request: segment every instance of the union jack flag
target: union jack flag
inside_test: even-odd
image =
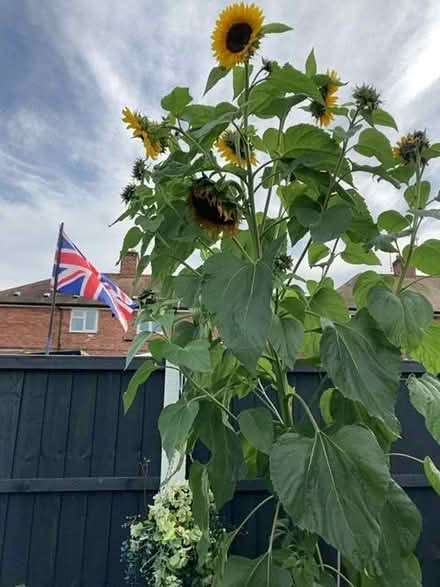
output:
[[[132,316],[133,312],[137,305],[134,301],[119,288],[117,284],[105,275],[99,272],[85,257],[67,235],[62,231],[58,252],[59,256],[58,265],[56,256],[51,284],[53,290],[55,279],[55,274],[57,270],[56,287],[56,292],[63,294],[76,295],[99,301],[106,305],[111,309],[114,316],[118,318],[125,331],[128,327],[128,321]]]

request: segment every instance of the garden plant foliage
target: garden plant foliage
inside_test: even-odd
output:
[[[419,238],[424,222],[440,218],[437,192],[425,178],[426,169],[440,157],[440,146],[423,131],[405,129],[407,134],[390,142],[388,136],[398,130],[393,116],[383,109],[379,93],[367,83],[353,87],[349,103],[338,103],[343,78],[332,69],[320,71],[312,49],[305,64],[281,64],[261,57],[266,36],[292,30],[281,23],[264,24],[264,14],[255,5],[235,4],[221,12],[212,36],[212,50],[218,64],[209,73],[205,93],[220,84],[224,100],[217,104],[195,103],[188,87],[177,87],[160,101],[165,114],[159,122],[126,107],[122,117],[145,155],[133,168],[133,181],[122,192],[127,207],[119,220],[130,218],[134,222],[124,238],[121,256],[134,247],[141,251],[140,272],[151,266],[153,291],[143,297],[138,322],[154,320],[163,328],[160,334],[138,333],[127,362],[148,343],[151,354],[132,380],[123,405],[129,410],[138,388],[164,359],[182,371],[186,383],[178,403],[165,407],[158,422],[166,453],[191,459],[190,475],[195,519],[205,540],[210,540],[208,486],[218,511],[233,497],[238,478],[264,478],[270,496],[260,504],[272,503],[274,516],[267,552],[256,560],[227,555],[238,529],[224,535],[215,561],[214,586],[326,587],[345,584],[357,587],[422,586],[420,567],[413,552],[421,531],[421,519],[416,507],[390,476],[390,454],[401,429],[394,410],[400,389],[400,360],[406,356],[422,362],[429,374],[409,382],[410,400],[438,442],[440,406],[440,336],[429,301],[409,287],[408,271],[412,266],[428,275],[440,275],[440,240]],[[287,380],[287,373],[299,361],[307,361],[325,370],[334,387],[319,389],[319,415]],[[330,275],[337,257],[349,264],[372,266],[358,277],[354,290],[358,311],[351,316]],[[376,222],[357,184],[370,174],[379,192],[385,185],[401,195],[400,212],[384,205]],[[382,275],[377,251],[389,252],[400,259],[402,271],[395,279]],[[440,493],[440,473],[428,455],[421,467],[435,490]],[[234,414],[230,402],[253,393],[257,407]],[[319,547],[320,538],[339,552],[335,565],[323,561]],[[198,440],[210,450],[208,462],[196,461],[193,450]],[[306,265],[320,269],[319,280],[304,279]],[[199,566],[202,570],[207,549],[198,548]],[[184,314],[174,312],[177,304],[188,309]]]

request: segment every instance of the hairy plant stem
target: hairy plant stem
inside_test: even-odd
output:
[[[273,189],[274,181],[274,177],[276,176],[278,167],[279,159],[273,163],[273,173],[271,177],[272,180],[267,194],[263,215],[262,226],[262,232],[264,232],[264,228],[270,204]],[[277,142],[277,150],[279,147],[281,139],[281,135],[285,120],[285,116],[282,116],[280,119],[278,131]]]
[[[273,520],[271,532],[269,542],[267,553],[267,576],[266,574],[267,587],[271,585],[270,581],[272,562],[272,554],[274,538],[276,526],[278,519],[280,508],[280,503],[278,500],[276,507]]]
[[[392,457],[401,457],[409,459],[419,463],[420,464],[424,465],[424,461],[423,460],[408,454],[402,453],[389,453],[385,456]]]
[[[238,418],[211,393],[197,383],[192,377],[188,371],[182,368],[182,370],[185,376],[197,390],[201,393],[206,397],[208,397],[219,407],[231,418],[236,421],[238,421]]]
[[[398,282],[396,286],[395,292],[398,296],[400,292],[410,265],[416,241],[418,229],[423,219],[418,220],[418,216],[414,215],[412,226],[412,231],[407,258],[401,270]],[[420,205],[421,191],[421,180],[423,173],[421,162],[420,154],[417,150],[416,155],[416,209],[418,209]]]
[[[245,257],[252,263],[253,263],[253,260],[249,255],[245,249],[239,241],[237,237],[233,236],[232,239],[233,241],[240,250]]]
[[[341,577],[350,587],[355,587],[355,585],[339,570],[331,565],[325,563],[324,562],[323,567],[328,569],[331,570],[337,574],[337,577],[340,581]],[[337,584],[340,585],[340,582]]]
[[[269,343],[270,348],[274,361],[274,368],[277,384],[278,390],[280,394],[280,404],[281,414],[283,422],[286,427],[289,425],[290,420],[288,412],[289,407],[288,396],[288,386],[286,373],[283,371],[281,363],[277,353],[274,348],[272,344]]]
[[[247,160],[247,185],[248,191],[250,212],[249,217],[251,224],[250,228],[253,235],[255,250],[255,260],[261,259],[261,245],[256,216],[256,212],[254,190],[254,181],[250,159],[250,150],[248,140],[248,121],[249,117],[248,108],[249,95],[250,91],[249,82],[249,62],[245,61],[245,101],[243,119],[244,132],[246,139],[245,143]]]

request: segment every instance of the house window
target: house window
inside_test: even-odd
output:
[[[72,309],[71,316],[70,328],[70,332],[96,333],[98,324],[98,309]]]
[[[136,326],[136,333],[138,334],[142,332],[148,332],[152,334],[161,332],[161,327],[157,322],[151,321],[145,321],[138,323]]]

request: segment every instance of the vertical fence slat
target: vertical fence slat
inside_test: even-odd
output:
[[[0,478],[4,477],[7,478],[12,476],[14,453],[18,428],[24,377],[24,371],[6,371],[1,374],[0,429]]]

